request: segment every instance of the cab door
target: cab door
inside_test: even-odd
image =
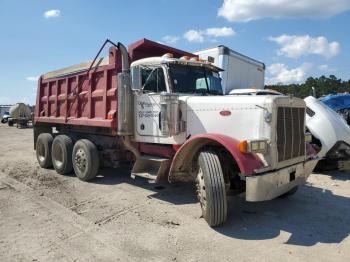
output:
[[[160,92],[168,92],[168,90],[165,79],[165,69],[160,66],[157,67],[143,67],[141,70],[142,86],[142,90],[135,98],[136,124],[135,130],[139,136],[158,137],[162,136],[160,128]]]

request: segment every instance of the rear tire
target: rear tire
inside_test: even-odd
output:
[[[73,145],[72,139],[66,135],[59,135],[54,138],[52,146],[52,162],[55,169],[57,173],[61,174],[65,174],[70,173],[73,169],[72,159]]]
[[[11,120],[8,120],[8,126],[12,126],[11,127],[14,125],[13,120],[9,119]]]
[[[223,173],[218,155],[215,151],[204,151],[199,154],[198,161],[198,172],[196,181],[197,189],[197,195],[201,205],[203,217],[211,227],[217,226],[224,223],[227,217],[227,204],[225,183]]]
[[[36,154],[39,165],[43,168],[49,168],[52,166],[52,162],[51,151],[53,139],[52,135],[48,133],[43,133],[38,136],[36,144]]]
[[[96,176],[99,169],[100,162],[99,159],[98,151],[96,147],[90,140],[86,139],[81,139],[76,142],[74,146],[72,155],[73,165],[74,170],[77,177],[83,181],[87,181],[92,179]]]

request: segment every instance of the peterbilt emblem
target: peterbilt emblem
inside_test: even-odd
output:
[[[220,110],[220,115],[223,116],[230,116],[231,115],[231,111],[227,110],[222,110],[221,112]]]

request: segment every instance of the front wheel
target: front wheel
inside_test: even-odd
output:
[[[227,206],[226,191],[224,177],[219,158],[215,151],[203,151],[199,154],[198,161],[198,171],[196,181],[197,191],[197,195],[201,205],[202,213],[204,218],[211,227],[217,226],[224,223],[227,217]]]
[[[96,177],[100,165],[98,151],[96,147],[90,140],[86,139],[79,139],[75,144],[73,148],[72,158],[73,162],[73,168],[77,177],[82,180],[85,181],[91,180],[92,178]]]

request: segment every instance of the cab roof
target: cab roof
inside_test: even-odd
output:
[[[153,57],[145,58],[135,61],[131,64],[131,67],[142,65],[147,66],[153,66],[163,64],[176,64],[194,66],[201,67],[205,67],[217,72],[221,71],[225,71],[224,70],[218,67],[217,67],[210,63],[205,61],[199,61],[187,60],[179,58],[171,58],[164,56],[160,56],[162,57]]]

